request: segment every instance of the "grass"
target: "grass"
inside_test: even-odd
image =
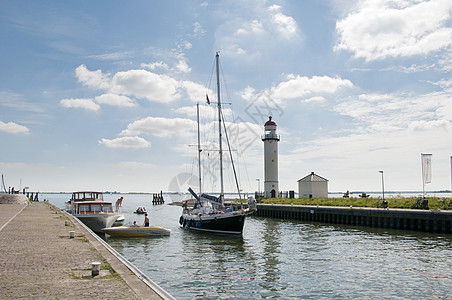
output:
[[[356,207],[376,207],[377,201],[382,200],[378,198],[359,198],[351,197],[349,198],[315,198],[311,199],[305,198],[276,198],[264,199],[259,203],[268,204],[288,204],[299,205],[340,206],[347,207],[351,206]],[[418,197],[397,197],[395,198],[384,199],[388,202],[388,208],[395,208],[410,209],[417,201]],[[446,198],[432,197],[426,197],[428,200],[429,209],[452,210],[452,207],[449,207],[449,204],[452,200]]]

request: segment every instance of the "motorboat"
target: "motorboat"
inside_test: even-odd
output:
[[[104,228],[112,226],[116,220],[122,216],[122,214],[114,212],[112,203],[103,200],[103,192],[83,191],[73,193],[68,205],[68,210],[72,215],[76,217],[92,230],[97,233],[101,233]]]
[[[147,213],[146,208],[144,207],[139,207],[132,213],[139,214],[143,214]]]
[[[125,218],[123,214],[121,214],[119,218],[113,223],[113,226],[123,226],[125,221]]]
[[[171,231],[172,230],[161,227],[145,227],[139,226],[141,227],[131,226],[121,226],[117,227],[109,227],[102,229],[102,232],[107,234],[111,236],[134,237],[143,237],[162,236],[166,236],[170,235]]]

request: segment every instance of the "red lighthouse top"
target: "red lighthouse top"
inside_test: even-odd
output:
[[[264,126],[277,126],[275,122],[271,120],[273,119],[271,118],[273,117],[269,116],[269,120],[266,122]]]

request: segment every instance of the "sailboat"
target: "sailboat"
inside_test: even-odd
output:
[[[246,217],[254,212],[255,208],[255,203],[251,196],[248,200],[248,208],[244,209],[234,209],[234,207],[226,208],[224,202],[223,164],[222,150],[222,118],[220,94],[219,67],[219,54],[217,51],[216,56],[217,98],[219,130],[219,136],[220,182],[221,191],[219,197],[201,193],[201,159],[200,155],[201,151],[200,145],[199,122],[199,103],[197,107],[198,138],[199,194],[195,193],[192,187],[188,189],[196,200],[192,208],[189,208],[184,204],[182,214],[179,220],[181,226],[192,230],[225,234],[242,234]]]

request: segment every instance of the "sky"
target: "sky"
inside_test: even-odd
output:
[[[196,103],[200,106],[203,191],[218,191],[218,144],[214,138],[216,98],[214,65],[216,52],[220,55],[221,101],[242,192],[253,192],[263,188],[264,177],[262,133],[270,115],[276,123],[279,136],[279,185],[281,191],[298,190],[296,181],[313,172],[329,180],[329,192],[362,191],[381,191],[383,182],[386,191],[422,191],[421,153],[432,154],[432,181],[424,186],[426,190],[451,190],[452,118],[452,6],[451,0],[411,1],[402,0],[210,1],[38,1],[4,0],[0,2],[0,167],[6,185],[43,192],[89,190],[128,192],[186,191],[187,186],[197,186],[197,136]],[[229,153],[225,152],[225,191],[235,192],[228,161]],[[206,93],[211,103],[206,104]]]

